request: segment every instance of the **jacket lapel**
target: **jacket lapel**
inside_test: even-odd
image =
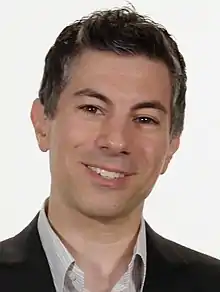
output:
[[[149,225],[146,222],[147,248],[147,271],[144,288],[144,292],[163,292],[167,291],[172,292],[185,292],[185,291],[189,292],[194,291],[190,284],[188,278],[184,279],[187,274],[188,264],[184,257],[179,253],[178,246],[170,241],[162,237],[151,229]]]
[[[55,288],[54,286],[52,277],[46,256],[43,249],[38,232],[37,226],[38,214],[29,225],[19,234],[13,238],[2,243],[1,246],[2,250],[0,250],[1,257],[1,264],[4,264],[8,266],[12,266],[15,273],[14,282],[10,284],[13,288],[17,285],[16,291],[47,292],[55,292]]]
[[[43,291],[47,292],[45,291],[55,292],[55,289],[52,276],[46,256],[42,246],[41,243],[37,227],[37,221],[38,215],[33,222],[30,229],[30,233],[28,247],[27,260],[30,261],[31,273],[33,281],[34,284],[35,282],[35,288],[31,287],[30,291],[36,292]]]

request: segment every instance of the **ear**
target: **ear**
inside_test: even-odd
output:
[[[41,103],[39,99],[35,99],[32,105],[31,112],[31,119],[35,132],[35,133],[39,147],[41,151],[45,152],[49,150],[49,125],[50,127],[49,119],[45,116],[44,111],[44,107]]]
[[[165,173],[172,158],[175,153],[178,149],[180,144],[180,136],[176,136],[178,137],[173,138],[170,143],[169,149],[165,160],[161,171],[161,174],[164,174]]]

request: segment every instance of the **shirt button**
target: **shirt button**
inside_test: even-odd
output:
[[[76,276],[74,272],[73,274],[73,271],[69,270],[68,272],[68,276],[71,281],[75,281],[76,280]]]
[[[70,277],[73,282],[76,281],[76,276],[75,275],[71,275]]]

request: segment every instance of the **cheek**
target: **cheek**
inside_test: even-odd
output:
[[[140,138],[135,140],[139,142],[137,143],[136,144],[136,152],[141,165],[146,169],[153,168],[161,168],[164,162],[168,148],[168,141],[169,141],[165,135],[145,135]]]
[[[77,148],[91,144],[92,140],[93,142],[99,131],[99,127],[98,124],[90,123],[87,121],[80,120],[76,115],[74,119],[73,117],[66,119],[58,124],[60,125],[58,126],[57,126],[54,134],[55,138],[55,142],[58,144],[59,148],[64,149],[68,152],[67,150],[69,149],[73,152],[73,149]]]

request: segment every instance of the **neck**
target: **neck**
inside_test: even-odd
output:
[[[56,198],[51,195],[48,206],[48,216],[49,220],[66,247],[76,260],[82,264],[86,261],[99,265],[100,264],[107,274],[117,265],[118,266],[123,263],[127,265],[132,257],[134,246],[135,246],[140,225],[143,206],[139,207],[126,217],[122,218],[117,218],[106,220],[99,220],[87,217],[73,208],[71,208]]]

